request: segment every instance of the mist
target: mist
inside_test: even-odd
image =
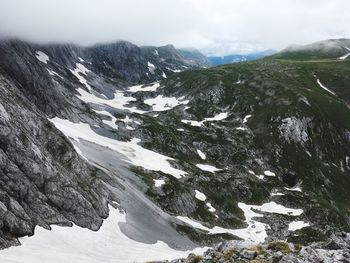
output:
[[[346,0],[245,0],[130,0],[76,0],[72,1],[64,0],[0,0],[0,38],[17,38],[42,43],[56,42],[63,43],[68,42],[86,46],[98,43],[104,43],[119,40],[126,40],[139,45],[163,45],[171,43],[178,47],[194,47],[207,54],[216,55],[223,55],[233,53],[241,54],[266,49],[281,49],[291,44],[304,44],[331,38],[350,38],[350,2]]]

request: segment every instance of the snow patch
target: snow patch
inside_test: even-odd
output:
[[[290,231],[294,231],[302,229],[302,228],[310,226],[310,224],[303,221],[294,221],[290,223],[289,222],[288,229]]]
[[[155,68],[155,65],[148,61],[148,69],[151,74],[154,74],[155,70],[156,66]]]
[[[302,189],[299,187],[289,188],[285,187],[286,190],[291,191],[302,192]]]
[[[320,87],[330,93],[334,95],[337,95],[332,91],[330,90],[322,84],[318,78],[317,77],[317,82]]]
[[[92,231],[86,228],[82,228],[76,225],[72,227],[62,227],[55,225],[51,225],[52,230],[47,230],[41,227],[36,227],[34,236],[20,238],[21,246],[13,246],[0,252],[0,262],[7,262],[17,263],[28,262],[42,262],[59,263],[63,262],[86,263],[103,263],[118,262],[123,263],[165,260],[171,260],[186,257],[190,253],[202,254],[207,248],[197,248],[192,251],[180,251],[172,249],[162,241],[158,241],[154,244],[147,244],[135,241],[125,236],[121,230],[119,225],[126,222],[126,215],[119,210],[109,206],[110,212],[109,216],[103,223],[101,227],[98,231]],[[129,251],[133,253],[125,253]]]
[[[276,175],[276,174],[268,170],[266,171],[264,171],[264,175],[272,177],[275,177]]]
[[[205,160],[206,158],[206,154],[201,151],[202,150],[197,149],[197,154],[199,155],[201,159]]]
[[[44,53],[45,52],[40,51],[36,51],[36,54],[35,55],[37,59],[41,62],[45,64],[47,64],[47,63],[49,60],[49,56]]]
[[[134,138],[130,141],[127,142],[119,141],[106,137],[97,134],[92,130],[88,124],[82,123],[73,123],[68,120],[66,120],[56,117],[50,120],[53,124],[69,138],[78,141],[81,139],[91,142],[118,152],[122,154],[126,157],[125,162],[138,166],[144,167],[146,169],[156,171],[160,171],[173,176],[178,179],[187,174],[188,173],[172,167],[168,161],[173,160],[174,159],[146,149],[139,145],[140,139]]]
[[[163,95],[159,95],[155,98],[146,99],[144,102],[146,104],[152,106],[152,110],[155,111],[166,111],[175,107],[179,105],[187,104],[190,101],[186,100],[178,100],[177,98],[173,97],[164,97]]]
[[[92,88],[91,87],[87,82],[87,81],[81,74],[85,75],[89,72],[90,72],[85,66],[80,63],[76,63],[76,68],[73,70],[70,69],[71,73],[79,80],[79,82],[86,86],[89,91],[91,91]]]
[[[338,59],[343,60],[347,59],[350,55],[350,52],[346,54],[338,58]],[[346,47],[345,47],[349,52],[350,50],[350,48]]]
[[[273,192],[272,194],[271,192],[271,196],[282,196],[286,194],[278,192]]]
[[[136,101],[136,99],[132,97],[127,97],[123,92],[117,91],[116,92],[113,99],[109,100],[98,97],[93,94],[86,91],[80,88],[76,90],[81,94],[77,97],[86,103],[91,103],[104,106],[109,106],[116,109],[124,110],[136,113],[143,114],[147,112],[145,111],[139,110],[135,107],[126,107],[126,105],[133,101]]]
[[[189,120],[182,120],[183,123],[188,124],[192,126],[200,127],[206,122],[216,121],[220,121],[226,119],[228,117],[228,113],[226,112],[224,113],[220,113],[216,115],[213,117],[206,118],[202,121],[201,122]]]
[[[165,184],[165,180],[159,179],[154,179],[155,188],[156,187],[160,187]]]
[[[210,204],[212,203],[207,202],[206,204],[208,208],[208,211],[212,213],[215,213],[216,211],[216,209]]]
[[[201,192],[197,190],[195,190],[195,198],[201,201],[205,201],[206,199],[205,193],[204,195],[202,192]]]
[[[194,121],[190,120],[181,120],[182,123],[183,121],[183,123],[191,125],[191,126],[200,127],[203,125],[203,122]]]
[[[57,73],[56,72],[49,69],[47,69],[48,73],[52,76],[57,76],[61,78],[62,79],[64,78]]]
[[[133,93],[141,91],[147,92],[156,91],[160,86],[159,82],[155,83],[149,86],[141,85],[133,86],[128,88],[128,91]]]
[[[272,201],[264,204],[260,206],[254,205],[249,206],[254,209],[262,212],[273,213],[281,214],[285,215],[298,216],[302,214],[303,212],[303,210],[301,209],[297,209],[287,208]]]
[[[243,120],[244,125],[246,122],[247,124],[248,119],[252,117],[252,115],[246,115]]]
[[[111,118],[111,120],[107,120],[103,119],[102,121],[109,126],[114,129],[118,130],[118,126],[116,124],[116,120],[117,120],[113,115],[106,111],[100,111],[94,110],[97,114],[101,115],[105,115]]]
[[[214,172],[219,171],[222,169],[219,169],[213,166],[204,164],[196,164],[196,168],[197,167],[202,170],[205,171],[211,172],[212,173],[216,173]]]

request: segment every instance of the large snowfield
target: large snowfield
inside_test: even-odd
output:
[[[64,262],[71,263],[119,263],[144,262],[152,260],[168,260],[185,257],[191,252],[199,254],[203,253],[208,248],[198,248],[192,251],[181,251],[173,249],[163,242],[159,241],[154,244],[148,244],[137,242],[129,238],[122,233],[118,224],[125,221],[125,215],[121,211],[110,206],[110,215],[103,223],[99,231],[94,231],[76,226],[68,227],[52,226],[52,230],[50,231],[40,227],[36,227],[34,236],[20,238],[22,246],[11,247],[0,252],[0,262],[13,263],[60,263]]]

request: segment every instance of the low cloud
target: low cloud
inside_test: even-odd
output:
[[[50,42],[71,42],[82,45],[87,45],[118,40],[127,40],[140,45],[163,45],[171,43],[179,47],[196,47],[209,54],[223,55],[230,53],[244,53],[271,48],[280,49],[290,44],[303,44],[328,38],[350,37],[350,1],[344,0],[205,0],[72,0],[0,0],[0,37],[18,37],[24,39],[43,43]]]

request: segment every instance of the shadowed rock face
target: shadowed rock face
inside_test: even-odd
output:
[[[107,201],[108,192],[104,188],[100,179],[104,177],[104,173],[82,161],[70,143],[62,134],[58,132],[34,104],[24,97],[12,81],[0,74],[0,103],[1,107],[0,114],[0,215],[0,244],[2,248],[15,243],[17,237],[33,234],[34,226],[39,225],[49,229],[49,224],[59,224],[70,225],[72,221],[96,231],[108,214]]]

